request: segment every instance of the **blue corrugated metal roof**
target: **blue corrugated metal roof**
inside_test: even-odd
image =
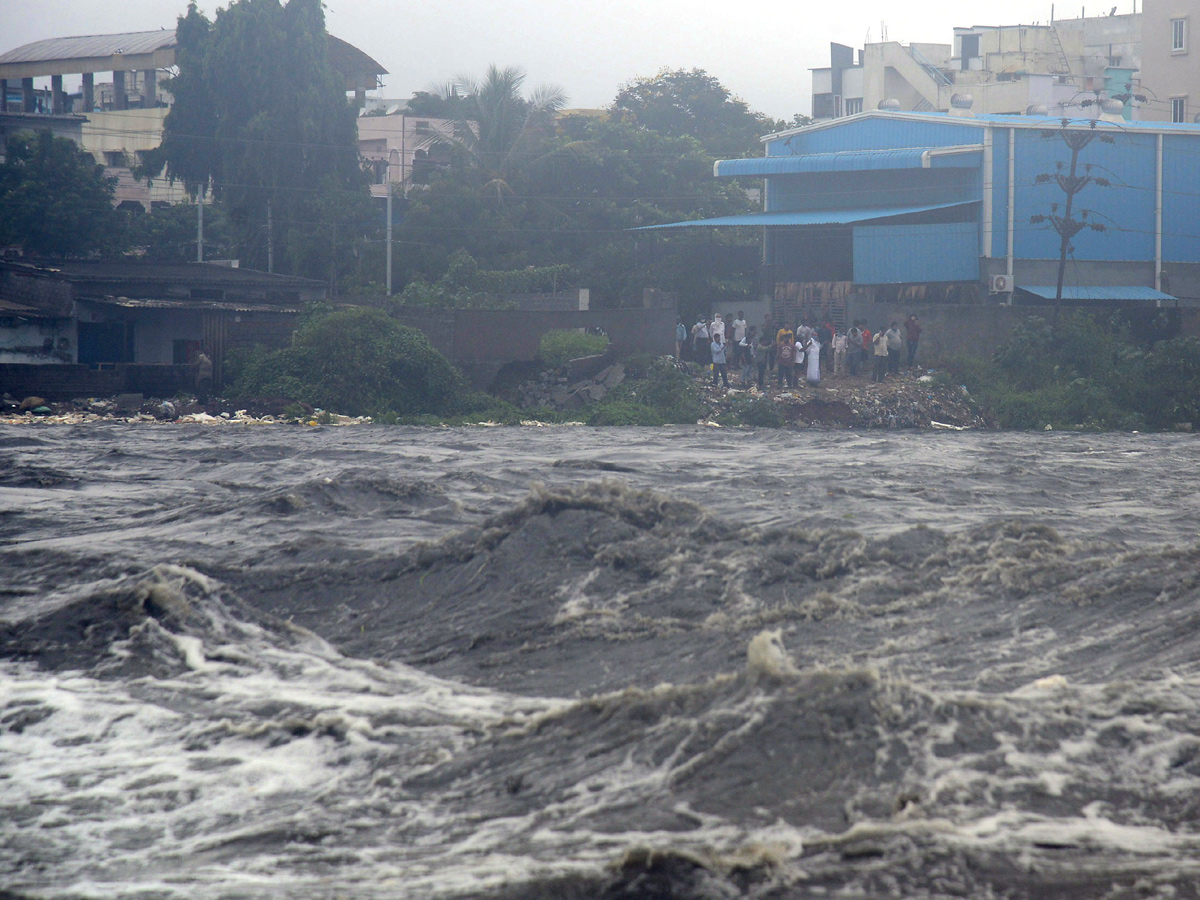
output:
[[[945,165],[961,167],[978,166],[981,158],[979,147],[969,145],[958,152],[946,154],[947,148],[922,147],[883,150],[845,151],[787,156],[774,156],[716,161],[713,174],[724,177],[751,176],[764,176],[826,172],[921,168],[927,166],[934,157],[925,155],[937,150],[939,162]]]
[[[1064,286],[1062,296],[1064,300],[1100,301],[1117,300],[1121,301],[1162,300],[1176,301],[1176,297],[1148,287],[1134,285],[1132,286]],[[1030,293],[1042,299],[1053,300],[1056,295],[1056,285],[1040,286],[1017,285],[1019,290]]]
[[[900,207],[887,207],[758,213],[679,222],[633,228],[628,230],[645,230],[699,226],[722,227],[753,226],[792,226],[846,224],[875,219],[895,217],[936,210],[969,205],[980,201],[968,201],[931,205]]]

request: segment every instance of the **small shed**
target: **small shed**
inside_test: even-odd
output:
[[[213,263],[166,264],[124,260],[114,261],[72,260],[62,261],[0,260],[0,390],[6,389],[5,380],[27,384],[32,374],[28,367],[70,367],[78,374],[74,387],[64,371],[55,372],[55,384],[64,384],[59,392],[72,395],[94,393],[86,389],[96,371],[120,371],[147,384],[175,383],[184,378],[202,349],[213,359],[215,383],[221,384],[226,356],[234,347],[251,345],[286,346],[305,304],[327,299],[325,283],[292,276],[277,275]],[[141,385],[125,383],[121,388],[141,391]]]

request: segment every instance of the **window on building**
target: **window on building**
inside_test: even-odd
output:
[[[1170,100],[1171,108],[1171,121],[1175,123],[1181,123],[1186,121],[1187,97],[1177,97]]]
[[[1183,18],[1171,19],[1171,48],[1172,52],[1180,52],[1187,50],[1187,19]]]
[[[859,114],[863,111],[863,98],[846,98],[844,101],[844,111],[847,116]]]

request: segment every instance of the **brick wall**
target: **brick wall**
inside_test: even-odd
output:
[[[464,370],[476,385],[486,388],[500,367],[508,363],[535,360],[542,335],[552,330],[592,327],[602,328],[609,335],[614,353],[621,355],[644,352],[660,355],[674,354],[675,312],[673,307],[577,311],[448,310],[404,309],[397,316],[402,323],[422,331],[436,348]]]
[[[193,384],[193,369],[187,366],[120,364],[110,368],[94,369],[86,365],[46,365],[0,364],[0,393],[8,393],[20,400],[28,396],[39,396],[53,402],[88,397],[106,397],[121,393],[141,393],[147,396],[170,397],[181,391],[190,391]]]

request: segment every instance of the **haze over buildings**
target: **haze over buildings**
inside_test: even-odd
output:
[[[371,0],[331,0],[326,11],[328,29],[378,60],[390,72],[384,83],[387,97],[402,97],[459,74],[479,74],[489,63],[524,66],[531,84],[550,82],[563,86],[573,107],[598,107],[611,102],[622,82],[664,68],[705,68],[757,109],[779,118],[810,112],[811,68],[827,64],[830,40],[856,47],[882,40],[949,42],[954,26],[1046,23],[1051,17],[1051,3],[1018,0],[1001,8],[978,0],[904,5],[865,0],[851,6],[785,3],[780,0],[759,0],[733,8],[724,3],[660,0],[647,4],[624,0],[562,4],[517,0],[503,4],[464,0],[450,8],[442,4],[393,5]],[[134,0],[120,4],[98,5],[72,0],[40,0],[36,3],[0,3],[1,51],[48,37],[140,31],[157,27],[170,28],[186,7],[184,0]],[[1078,17],[1086,8],[1058,3],[1057,18]],[[203,0],[197,4],[210,17],[221,3]],[[1086,9],[1090,16],[1108,14],[1109,6]],[[1119,13],[1133,12],[1133,2],[1123,0]]]

